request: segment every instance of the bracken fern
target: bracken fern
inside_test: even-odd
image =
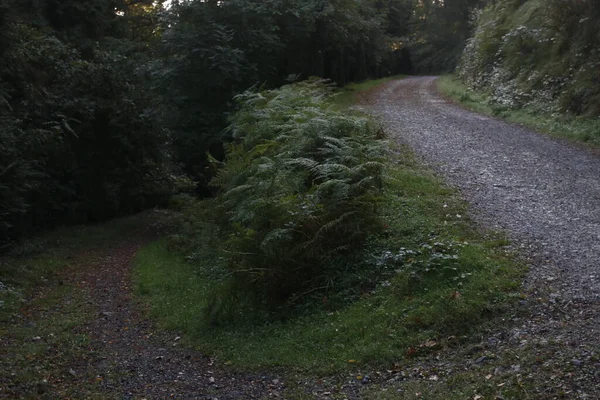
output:
[[[336,110],[327,99],[331,90],[325,81],[311,80],[268,91],[250,90],[236,97],[241,108],[232,119],[229,129],[235,141],[227,147],[227,158],[212,183],[219,191],[214,219],[224,239],[224,250],[236,292],[250,292],[253,298],[271,304],[280,304],[322,284],[321,279],[342,259],[360,247],[366,235],[380,228],[376,210],[380,189],[386,144],[377,138],[378,130],[372,121],[364,116]]]

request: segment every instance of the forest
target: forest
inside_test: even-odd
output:
[[[589,0],[0,0],[0,355],[0,398],[160,398],[203,395],[236,398],[366,398],[496,399],[503,398],[591,398],[597,394],[597,307],[595,268],[600,187],[597,176],[600,135],[600,8]]]
[[[55,1],[3,1],[0,5],[1,42],[0,87],[1,111],[0,186],[0,237],[3,244],[56,226],[95,222],[158,205],[165,205],[170,194],[193,187],[195,195],[210,196],[208,184],[214,174],[206,154],[223,159],[223,144],[232,140],[224,129],[236,107],[232,97],[252,87],[275,88],[287,82],[318,76],[339,84],[403,73],[452,70],[469,32],[469,13],[478,1],[416,2],[403,0],[359,1],[278,1],[181,1],[166,7],[161,2],[133,0]],[[455,20],[452,26],[443,22]]]

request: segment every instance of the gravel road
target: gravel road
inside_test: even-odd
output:
[[[498,397],[494,398],[571,399],[600,399],[600,270],[600,154],[510,124],[467,111],[442,98],[436,91],[435,77],[417,77],[387,83],[369,94],[364,104],[382,118],[390,135],[414,149],[421,158],[440,172],[473,206],[474,219],[484,227],[506,231],[532,261],[526,284],[527,294],[505,324],[490,328],[477,345],[441,350],[439,354],[418,360],[402,373],[380,378],[378,384],[357,387],[355,376],[327,378],[293,378],[299,386],[305,386],[306,398],[332,399],[330,393],[339,393],[338,398],[416,398],[409,390],[411,383],[452,388],[458,383],[468,385],[463,374],[492,386],[490,394],[529,384],[527,397]],[[217,361],[185,346],[185,340],[156,328],[132,293],[132,260],[139,247],[156,236],[139,227],[127,235],[128,239],[111,246],[88,250],[73,258],[64,280],[90,312],[90,320],[72,329],[89,340],[81,354],[61,360],[61,349],[53,349],[51,338],[33,337],[38,347],[48,341],[47,354],[37,375],[51,371],[32,395],[24,395],[33,385],[13,382],[20,370],[7,359],[0,358],[0,369],[14,373],[0,375],[0,398],[82,398],[161,399],[169,398],[234,400],[240,399],[289,398],[285,383],[288,377],[270,373],[237,372]],[[47,310],[32,311],[19,318],[20,324],[34,327],[73,300],[68,296]],[[0,340],[0,354],[8,354],[14,347],[23,345],[23,338],[4,335]],[[371,390],[366,396],[359,391]],[[483,398],[474,392],[472,398]]]
[[[600,297],[600,154],[542,135],[525,128],[465,110],[445,99],[436,91],[436,77],[415,77],[390,82],[371,94],[369,101],[372,111],[381,117],[392,137],[407,144],[459,189],[474,207],[476,220],[488,228],[506,231],[534,260],[526,284],[529,288],[544,287],[556,296],[574,301],[598,303]]]

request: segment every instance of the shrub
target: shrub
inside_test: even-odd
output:
[[[236,97],[240,109],[232,119],[229,130],[235,141],[227,147],[227,156],[212,185],[220,190],[215,202],[215,222],[224,238],[224,250],[235,290],[245,291],[270,304],[280,304],[294,295],[324,285],[323,276],[363,244],[366,234],[380,228],[376,210],[380,192],[385,144],[378,137],[377,127],[366,117],[340,111],[328,102],[329,88],[323,81],[313,80],[268,91],[250,90]]]

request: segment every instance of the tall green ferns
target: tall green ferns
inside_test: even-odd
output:
[[[323,284],[320,280],[333,265],[339,265],[339,260],[360,246],[366,234],[379,228],[376,210],[380,190],[385,143],[377,138],[377,129],[367,117],[337,111],[327,100],[329,89],[324,82],[313,80],[268,91],[248,91],[236,97],[241,109],[233,118],[229,128],[235,142],[228,146],[226,159],[212,184],[221,190],[217,200],[216,222],[225,236],[225,250],[235,286],[251,290],[262,299],[278,303],[302,292]]]

